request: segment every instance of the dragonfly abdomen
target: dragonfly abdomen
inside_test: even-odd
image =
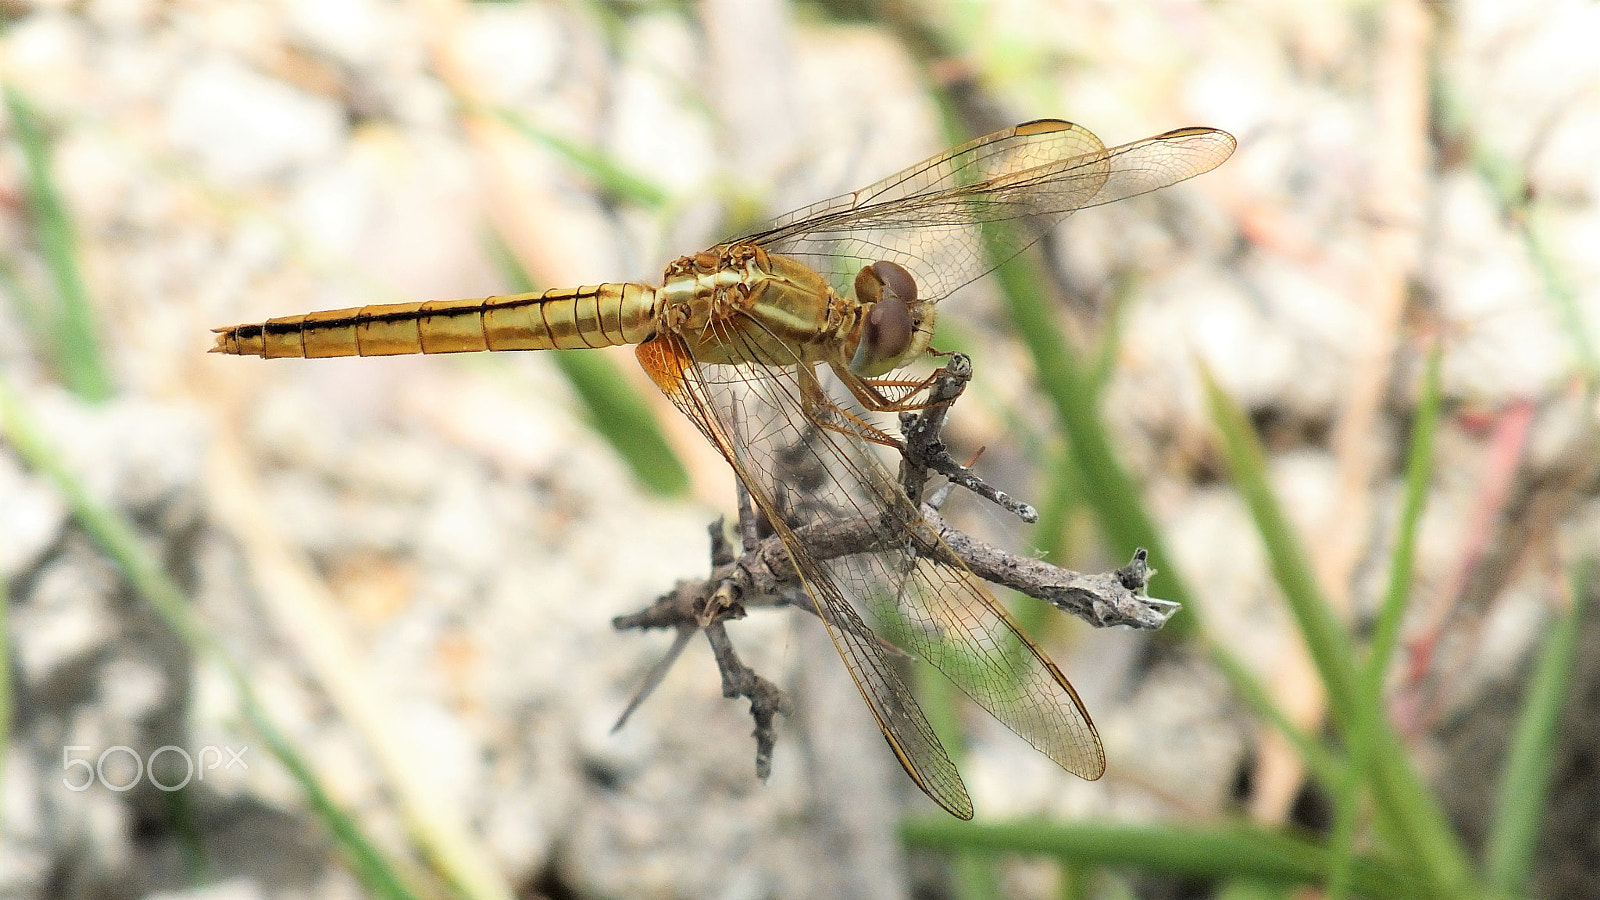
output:
[[[373,305],[270,319],[265,322],[218,329],[213,352],[269,358],[372,356],[483,351],[592,348],[637,343],[649,337],[655,330],[656,288],[631,282],[608,284],[484,298]]]

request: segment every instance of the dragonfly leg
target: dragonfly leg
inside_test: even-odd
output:
[[[885,413],[915,412],[926,408],[929,402],[927,390],[943,376],[944,368],[938,369],[925,378],[919,380],[876,378],[867,378],[859,375],[842,366],[830,365],[835,374],[863,407],[873,412]]]
[[[816,377],[815,370],[808,366],[800,366],[801,403],[808,417],[818,427],[899,450],[903,445],[899,439],[837,405],[829,398]],[[872,405],[862,402],[869,409],[873,409]],[[860,398],[852,387],[852,394]]]

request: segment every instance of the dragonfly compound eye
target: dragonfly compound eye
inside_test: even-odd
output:
[[[914,304],[918,296],[915,278],[903,267],[890,261],[878,261],[862,268],[855,279],[854,286],[856,300],[863,304],[874,304],[886,296],[896,296],[908,304]]]
[[[911,306],[916,303],[916,283],[914,278],[903,266],[887,261],[878,261],[862,268],[855,279],[856,300],[868,309],[861,323],[860,338],[850,364],[851,370],[864,375],[878,375],[899,365],[912,346],[918,330]]]
[[[870,266],[882,284],[884,292],[900,298],[907,304],[914,304],[917,299],[917,287],[915,279],[904,267],[889,261],[878,261]]]
[[[917,330],[908,303],[891,293],[872,305],[866,314],[862,323],[860,340],[849,367],[860,374],[875,375],[894,366],[910,347]]]
[[[882,298],[883,281],[870,264],[859,271],[854,282],[854,294],[857,301],[864,305],[877,303]]]

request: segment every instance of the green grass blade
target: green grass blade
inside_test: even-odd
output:
[[[1257,716],[1267,722],[1293,746],[1314,777],[1325,786],[1335,786],[1342,782],[1346,768],[1344,761],[1324,747],[1292,722],[1282,708],[1276,704],[1259,680],[1230,650],[1210,638],[1202,628],[1202,642],[1211,659],[1229,681],[1245,704],[1251,708]]]
[[[1416,864],[1425,870],[1436,894],[1447,896],[1471,895],[1472,872],[1466,854],[1443,811],[1408,761],[1403,743],[1385,721],[1374,726],[1374,755],[1370,787],[1386,834],[1412,854]]]
[[[580,350],[553,351],[555,362],[579,396],[587,411],[589,424],[619,453],[638,479],[651,493],[664,497],[679,497],[687,493],[689,486],[687,471],[667,440],[654,414],[635,388],[608,356]]]
[[[1033,532],[1032,543],[1044,560],[1060,564],[1071,558],[1071,526],[1074,514],[1082,505],[1082,488],[1078,483],[1079,473],[1064,442],[1042,453],[1040,457],[1048,460],[1043,498],[1037,507],[1039,518]]]
[[[1549,214],[1542,208],[1535,208],[1508,220],[1519,224],[1524,243],[1544,285],[1546,295],[1563,321],[1562,333],[1571,341],[1583,373],[1591,383],[1600,375],[1600,354],[1591,337],[1591,324],[1587,321],[1586,310],[1592,310],[1593,306],[1585,304],[1577,286],[1560,259],[1554,246],[1557,242],[1556,229],[1548,224]]]
[[[11,297],[18,312],[21,327],[37,343],[44,342],[49,332],[49,326],[46,316],[47,310],[35,293],[25,286],[17,270],[14,260],[8,255],[0,254],[0,292]]]
[[[530,140],[553,151],[568,163],[586,174],[605,193],[657,211],[666,206],[671,196],[669,191],[650,179],[637,173],[598,149],[584,145],[551,131],[539,127],[517,112],[501,107],[493,107],[489,114]]]
[[[1063,865],[1060,874],[1060,884],[1057,895],[1058,900],[1090,900],[1094,879],[1094,871],[1088,866]]]
[[[1208,368],[1200,367],[1212,421],[1222,439],[1222,449],[1237,486],[1250,509],[1266,547],[1272,571],[1296,621],[1329,698],[1331,715],[1348,740],[1362,700],[1354,648],[1350,636],[1334,615],[1316,583],[1306,555],[1267,480],[1265,454],[1244,413],[1221,388]],[[1390,836],[1404,843],[1407,854],[1425,866],[1434,885],[1443,890],[1460,890],[1471,881],[1465,853],[1437,803],[1410,766],[1399,738],[1380,716],[1371,720],[1374,751],[1373,794],[1390,828]]]
[[[1063,437],[1061,446],[1037,457],[1053,460],[1045,472],[1046,480],[1034,542],[1044,559],[1059,562],[1070,557],[1068,526],[1073,513],[1082,507],[1083,488],[1079,483],[1081,473],[1074,464]],[[1100,396],[1114,373],[1114,365],[1122,335],[1120,302],[1108,320],[1110,324],[1099,338],[1097,349],[1086,373],[1089,388],[1095,396]]]
[[[1506,894],[1524,892],[1531,876],[1540,822],[1546,805],[1561,713],[1567,697],[1586,600],[1593,589],[1594,559],[1589,557],[1573,567],[1571,575],[1571,605],[1549,634],[1528,687],[1527,698],[1510,744],[1502,775],[1495,819],[1486,846],[1484,873],[1489,886]]]
[[[1595,347],[1586,313],[1594,307],[1584,304],[1578,281],[1559,257],[1557,235],[1540,193],[1529,189],[1530,181],[1525,166],[1494,150],[1489,142],[1477,138],[1480,124],[1473,121],[1476,111],[1470,100],[1442,79],[1435,79],[1433,99],[1439,124],[1447,133],[1465,138],[1473,168],[1499,204],[1502,219],[1516,230],[1543,285],[1545,298],[1563,321],[1561,332],[1570,342],[1586,379],[1592,383],[1600,376],[1600,350]]]
[[[11,444],[29,467],[47,479],[67,503],[78,523],[107,557],[115,563],[137,593],[196,654],[217,661],[232,678],[251,724],[257,727],[273,753],[294,778],[351,863],[361,881],[373,895],[394,900],[414,900],[415,896],[406,886],[404,880],[348,814],[337,806],[305,761],[260,711],[249,681],[197,619],[180,587],[157,565],[128,520],[93,500],[80,482],[61,464],[59,454],[45,441],[7,385],[0,380],[0,437]]]
[[[1391,562],[1388,586],[1377,619],[1360,686],[1362,698],[1350,733],[1351,763],[1344,782],[1335,790],[1336,812],[1331,844],[1336,864],[1327,890],[1330,900],[1344,897],[1349,888],[1347,861],[1355,841],[1362,796],[1359,787],[1367,780],[1378,749],[1374,748],[1375,720],[1384,715],[1383,694],[1384,677],[1398,641],[1402,622],[1409,603],[1413,574],[1416,540],[1432,474],[1433,440],[1440,414],[1442,344],[1436,341],[1429,349],[1422,391],[1412,428],[1401,513]]]
[[[1376,710],[1381,700],[1383,681],[1399,639],[1402,624],[1410,599],[1417,536],[1433,469],[1434,438],[1441,412],[1441,376],[1443,349],[1441,343],[1435,342],[1428,355],[1421,394],[1412,429],[1403,503],[1385,599],[1376,621],[1372,643],[1364,673],[1364,692],[1368,711]]]
[[[217,880],[216,872],[206,853],[201,828],[194,815],[193,800],[201,790],[192,783],[177,790],[163,792],[162,799],[168,825],[174,833],[187,884],[193,887],[201,887]]]
[[[1039,513],[1034,542],[1044,559],[1060,563],[1071,556],[1069,527],[1073,514],[1083,506],[1083,488],[1079,483],[1082,473],[1073,463],[1064,438],[1061,447],[1039,457],[1053,460],[1045,472],[1047,478]],[[1118,291],[1119,300],[1108,319],[1109,325],[1099,339],[1097,349],[1086,373],[1089,387],[1095,396],[1101,396],[1115,369],[1115,363],[1122,336],[1122,305]]]
[[[421,900],[406,885],[396,870],[361,830],[359,824],[338,805],[306,760],[264,711],[246,684],[241,684],[241,693],[246,719],[266,743],[269,750],[301,788],[315,813],[333,835],[362,884],[375,895],[390,900]]]
[[[918,664],[912,668],[916,697],[939,741],[946,749],[952,762],[959,766],[966,754],[967,736],[963,729],[960,712],[963,696],[952,681],[946,678],[932,666]],[[978,900],[996,895],[996,877],[992,861],[981,854],[957,853],[951,857],[951,893],[956,900]]]
[[[112,382],[97,340],[98,319],[82,275],[73,228],[55,181],[51,163],[51,147],[38,114],[23,94],[10,84],[3,89],[12,125],[26,162],[28,207],[39,248],[54,283],[56,307],[44,320],[49,323],[44,343],[66,386],[80,397],[95,403],[112,396]]]
[[[1091,824],[1059,825],[1039,820],[987,824],[928,817],[909,820],[902,826],[902,837],[911,847],[1053,856],[1076,865],[1135,868],[1145,873],[1184,877],[1246,880],[1312,885],[1325,879],[1329,864],[1328,852],[1310,841],[1249,827],[1201,828]],[[1363,855],[1354,865],[1354,883],[1365,896],[1415,899],[1423,895],[1421,886],[1407,870],[1385,859]]]
[[[1347,631],[1339,622],[1317,584],[1308,557],[1269,484],[1265,454],[1245,414],[1220,387],[1209,368],[1202,364],[1200,370],[1213,426],[1222,439],[1222,450],[1236,485],[1249,508],[1267,550],[1270,566],[1301,632],[1326,689],[1335,720],[1348,725],[1354,718],[1358,701],[1355,652]]]
[[[16,668],[8,663],[12,659],[9,643],[9,578],[11,573],[0,571],[0,660],[8,661],[4,672],[0,674],[0,796],[8,796],[5,791],[6,755],[10,745],[9,727],[12,721],[12,687],[11,674]],[[4,830],[4,810],[0,808],[0,831]]]
[[[1299,895],[1296,887],[1287,885],[1258,882],[1230,881],[1219,887],[1213,900],[1294,900]]]
[[[9,386],[0,380],[0,435],[14,447],[27,466],[47,479],[66,502],[79,524],[102,551],[114,562],[136,591],[149,602],[167,623],[189,646],[215,652],[218,648],[197,624],[181,591],[142,548],[139,536],[127,520],[94,501],[81,484],[62,464],[60,455],[48,445]]]
[[[612,360],[605,355],[585,350],[547,350],[582,402],[589,425],[610,444],[646,489],[661,497],[681,497],[690,488],[687,471],[668,441],[652,409]],[[531,278],[498,233],[491,233],[492,251],[515,292],[535,291]]]
[[[1008,311],[1033,361],[1039,380],[1068,439],[1068,452],[1078,472],[1075,480],[1084,501],[1094,510],[1109,547],[1116,548],[1146,547],[1158,572],[1149,593],[1194,608],[1194,600],[1182,579],[1138,487],[1120,461],[1099,412],[1100,395],[1056,325],[1052,306],[1039,286],[1046,281],[1036,260],[1024,253],[997,269]],[[1162,631],[1174,638],[1192,634],[1193,617],[1177,616]]]

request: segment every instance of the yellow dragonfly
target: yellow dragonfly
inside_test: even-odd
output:
[[[990,713],[1068,771],[1092,781],[1106,769],[1103,747],[1087,712],[1067,678],[1017,627],[983,582],[949,553],[873,448],[899,446],[899,438],[872,423],[870,414],[919,410],[936,375],[917,379],[899,371],[929,354],[937,304],[1038,239],[1049,227],[1077,210],[1153,191],[1215,168],[1232,154],[1236,140],[1223,131],[1190,126],[1110,149],[1081,125],[1040,119],[987,135],[863,188],[784,215],[766,228],[670,263],[660,285],[616,283],[485,298],[386,304],[304,314],[218,329],[214,352],[265,357],[328,357],[597,347],[632,344],[647,374],[731,464],[765,523],[779,535],[838,651],[903,769],[929,797],[958,818],[972,818],[973,806],[960,776],[891,660],[891,644],[933,664]],[[875,523],[876,539],[865,551],[840,555],[807,544],[807,526],[848,517]]]

